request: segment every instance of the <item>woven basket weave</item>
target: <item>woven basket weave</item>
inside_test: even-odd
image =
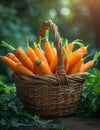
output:
[[[76,110],[79,103],[80,98],[82,93],[82,88],[84,81],[84,76],[88,74],[86,73],[79,73],[71,75],[66,75],[66,73],[64,69],[62,52],[60,40],[60,36],[56,25],[50,20],[46,21],[45,21],[42,26],[39,33],[39,36],[43,37],[45,32],[48,27],[50,28],[54,36],[54,42],[57,50],[58,58],[59,56],[57,70],[56,74],[50,75],[40,75],[28,76],[24,76],[13,74],[13,79],[16,85],[16,89],[17,95],[21,100],[25,106],[25,107],[28,111],[34,115],[36,114],[41,116],[48,117],[54,117],[65,116],[72,113]]]

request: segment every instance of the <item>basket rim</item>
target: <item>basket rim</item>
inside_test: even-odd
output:
[[[46,84],[59,85],[67,85],[65,84],[70,85],[71,81],[73,84],[78,82],[79,83],[83,83],[85,80],[85,76],[89,76],[90,74],[87,72],[83,72],[85,73],[78,73],[70,75],[65,75],[67,76],[63,75],[65,76],[62,75],[58,76],[57,74],[49,75],[36,75],[30,76],[18,75],[14,73],[12,74],[12,78],[15,83],[17,82],[21,82],[26,83],[26,84],[31,83],[35,85],[36,84],[40,84],[38,83],[43,84],[44,84],[48,83]]]

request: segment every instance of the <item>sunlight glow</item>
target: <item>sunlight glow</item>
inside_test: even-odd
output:
[[[60,11],[62,15],[68,15],[70,13],[70,9],[66,7],[63,7]]]
[[[51,9],[49,12],[49,15],[52,17],[50,18],[54,18],[57,14],[56,10],[55,9]]]

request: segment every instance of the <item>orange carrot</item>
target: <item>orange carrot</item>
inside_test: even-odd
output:
[[[16,49],[4,41],[3,40],[1,45],[8,48],[13,51],[14,51],[14,55],[20,60],[23,65],[33,72],[34,72],[34,66],[31,60],[25,52],[20,48],[18,48]]]
[[[48,64],[48,62],[45,56],[37,46],[35,42],[34,44],[34,50],[39,59],[43,61],[47,64]]]
[[[74,44],[73,43],[69,43],[67,47],[67,49],[68,47],[70,52],[73,50],[74,46]]]
[[[80,72],[84,72],[91,68],[94,64],[94,62],[95,61],[91,60],[81,66]]]
[[[87,54],[88,50],[87,52],[88,44],[87,46],[83,46],[74,51],[74,53],[76,53],[80,52],[86,54]]]
[[[8,53],[7,56],[8,57],[17,63],[21,63],[21,61],[12,53]]]
[[[10,57],[5,56],[1,56],[2,61],[10,68],[13,70],[15,70],[17,63],[9,58]]]
[[[53,74],[54,73],[56,72],[56,70],[58,63],[58,56],[56,54],[55,56],[51,62],[50,64],[50,68]]]
[[[69,71],[68,69],[68,74],[74,74],[78,72],[79,72],[79,70],[83,62],[83,58],[82,58],[78,61],[77,62]]]
[[[66,50],[63,46],[62,48],[63,52],[62,50],[63,58],[63,62],[65,70],[67,73],[68,64],[67,66],[68,56]]]
[[[53,42],[52,41],[51,45],[53,56],[56,56],[57,55],[57,51],[55,47],[54,46]]]
[[[68,58],[64,57],[64,67],[67,75],[69,67],[69,63]]]
[[[50,64],[54,57],[52,49],[50,44],[47,40],[44,44],[45,54],[46,52],[46,57],[48,61],[49,65]]]
[[[21,64],[19,63],[17,63],[9,58],[10,57],[4,56],[1,57],[3,62],[17,74],[24,75],[28,75],[26,76],[30,75],[33,75],[33,73]]]
[[[69,67],[68,72],[79,60],[83,57],[83,53],[79,52],[77,53],[73,53],[69,56],[68,61],[69,63]]]
[[[69,62],[67,53],[65,48],[63,48],[63,55],[64,59],[63,57],[64,65],[64,66],[66,73],[67,73],[69,66]]]
[[[37,74],[35,62],[38,58],[39,59],[34,51],[31,47],[28,47],[28,54],[30,58],[33,63],[34,67],[34,73]]]
[[[79,72],[82,72],[82,70],[84,67],[84,61],[90,56],[92,55],[90,54],[88,55],[83,59],[83,63],[81,65],[79,69]]]
[[[85,46],[83,46],[81,47],[76,50],[68,57],[69,61],[69,71],[71,69],[73,65],[83,57],[87,52],[87,48],[88,46],[83,47]]]
[[[31,76],[35,74],[27,68],[21,64],[17,64],[14,72],[17,74],[23,75],[26,76]]]
[[[19,48],[15,50],[14,53],[17,58],[22,62],[25,67],[26,67],[34,73],[35,69],[33,64],[31,60],[25,52],[20,48]]]
[[[65,70],[67,74],[67,72],[69,67],[69,63],[68,58],[71,54],[72,51],[74,47],[74,44],[72,43],[68,44],[68,41],[66,39],[64,45],[62,49],[63,50],[64,64]]]
[[[54,57],[51,45],[49,41],[48,42],[49,34],[49,30],[46,30],[45,35],[44,49],[45,51],[47,60],[49,64],[49,66]]]
[[[68,57],[71,53],[73,49],[75,44],[76,44],[82,47],[84,45],[79,41],[81,40],[77,39],[71,43],[68,44],[68,40],[66,38],[64,42],[63,48],[65,48],[67,56]]]
[[[92,67],[93,67],[95,62],[98,62],[98,57],[100,56],[100,52],[96,52],[94,56],[93,60],[91,60],[83,64],[82,65],[80,69],[80,72],[84,72],[91,68]]]
[[[37,60],[35,61],[37,72],[38,70],[38,74],[49,75],[53,74],[52,73],[49,66],[43,61],[39,60]]]
[[[31,47],[28,47],[28,54],[34,65],[35,63],[35,61],[40,58],[38,58],[38,57],[34,51]]]
[[[27,47],[27,51],[30,58],[34,65],[36,63],[34,62],[38,59],[39,59],[34,50],[29,46],[28,37],[26,37],[27,42],[26,40]]]
[[[62,48],[63,50],[63,56],[64,54],[68,59],[68,57],[70,53],[70,51],[68,45],[68,41],[67,38],[64,42],[64,44]],[[65,53],[66,53],[67,54],[65,54]]]

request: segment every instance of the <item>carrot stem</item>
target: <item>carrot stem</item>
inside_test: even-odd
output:
[[[84,46],[82,42],[80,42],[84,40],[78,39],[75,40],[71,43],[79,45],[80,47]]]
[[[46,30],[45,35],[45,41],[48,41],[49,37],[49,30]]]
[[[16,49],[12,46],[7,43],[8,42],[2,41],[1,44],[1,46],[5,47],[11,50],[11,51],[15,51]]]
[[[64,43],[64,47],[68,46],[68,39],[65,39]]]
[[[29,40],[27,34],[26,36],[26,46],[28,49],[29,45]]]
[[[97,63],[98,61],[99,55],[100,57],[100,52],[96,52],[94,56],[93,61]]]

